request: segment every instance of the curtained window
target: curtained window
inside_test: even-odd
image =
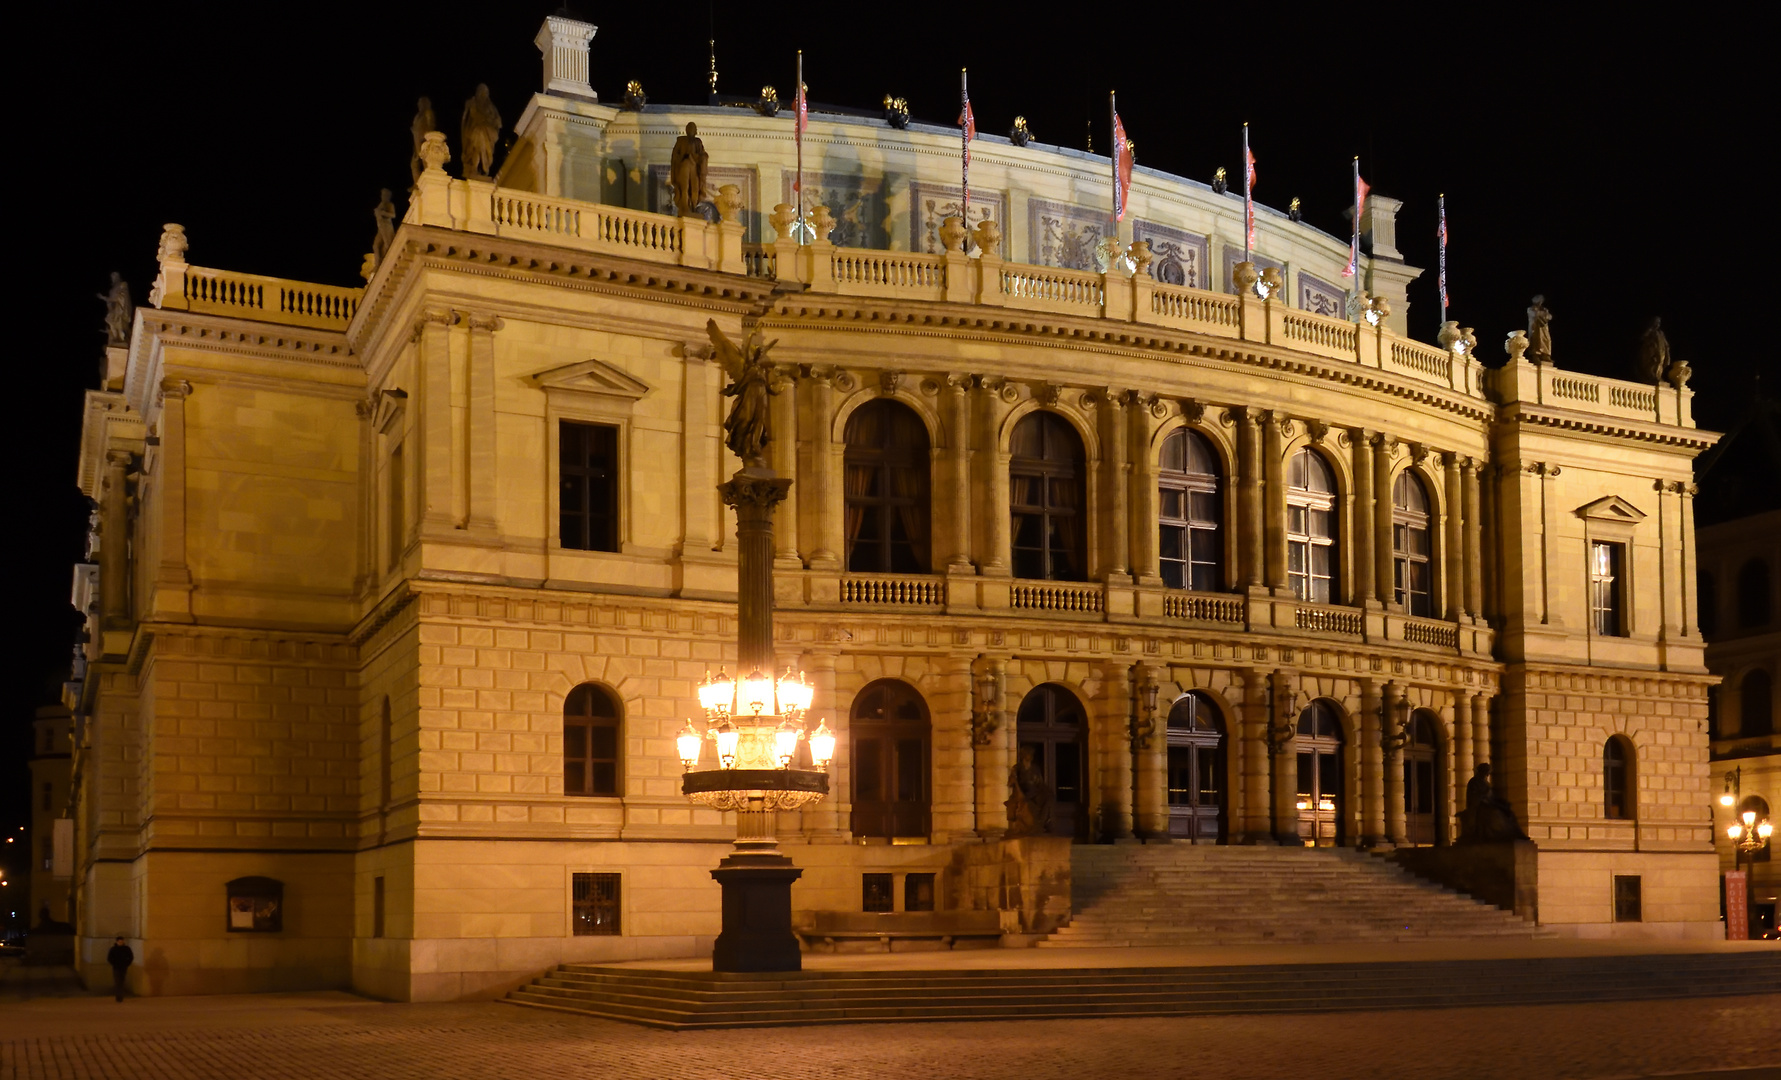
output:
[[[1163,443],[1159,457],[1159,550],[1161,575],[1167,587],[1215,592],[1223,588],[1221,536],[1222,506],[1218,460],[1204,436],[1185,428],[1173,432]]]
[[[1336,558],[1334,510],[1335,483],[1331,469],[1321,457],[1309,449],[1300,449],[1291,460],[1288,472],[1287,508],[1288,576],[1295,595],[1300,600],[1326,604],[1333,602],[1333,581]]]
[[[1021,578],[1053,580],[1086,580],[1084,502],[1085,456],[1080,438],[1065,420],[1053,413],[1035,412],[1022,419],[1012,434],[1010,467],[1011,539],[1014,576]]]
[[[1407,471],[1399,474],[1393,486],[1393,520],[1394,598],[1408,615],[1431,618],[1433,609],[1431,590],[1432,575],[1429,500],[1425,489],[1419,478]]]
[[[895,401],[877,400],[862,406],[849,417],[845,431],[844,503],[848,569],[858,573],[927,573],[930,547],[929,441],[925,425],[911,409]]]

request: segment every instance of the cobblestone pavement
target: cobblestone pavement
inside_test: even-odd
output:
[[[374,1003],[339,993],[113,1001],[90,997],[0,1001],[0,1079],[237,1080],[576,1080],[580,1078],[774,1080],[904,1077],[1037,1080],[1141,1077],[1246,1080],[1422,1077],[1487,1078],[1612,1078],[1687,1074],[1724,1080],[1781,1077],[1781,996],[1572,1005],[1221,1017],[868,1025],[677,1033],[495,1003],[412,1005]]]

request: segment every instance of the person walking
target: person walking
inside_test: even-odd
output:
[[[127,972],[134,960],[133,950],[125,943],[125,938],[119,934],[107,955],[107,960],[113,970],[115,995],[118,1002],[123,1002],[126,989]]]

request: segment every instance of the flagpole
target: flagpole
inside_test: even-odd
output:
[[[1439,231],[1440,246],[1439,251],[1439,270],[1440,316],[1442,325],[1445,326],[1448,304],[1447,277],[1447,245],[1448,237],[1445,216],[1444,193],[1440,193],[1438,197]]]
[[[1118,222],[1122,214],[1119,168],[1120,156],[1123,148],[1118,145],[1116,91],[1109,90],[1110,149],[1110,162],[1113,193],[1113,237],[1117,240],[1119,229]]]
[[[1245,250],[1244,259],[1245,263],[1252,263],[1253,204],[1252,199],[1252,177],[1254,171],[1250,161],[1249,138],[1249,125],[1245,121],[1242,132],[1243,164],[1245,180],[1245,209],[1244,222]]]
[[[967,68],[961,68],[961,114],[960,118],[962,151],[961,158],[962,214],[961,224],[966,228],[970,229],[969,216],[970,192],[968,175],[969,171],[971,131],[966,119],[969,106],[967,75]]]
[[[1358,154],[1353,159],[1353,201],[1354,209],[1351,240],[1351,262],[1356,285],[1361,285],[1359,259],[1359,241],[1361,229],[1361,215],[1360,176],[1358,162]]]
[[[795,187],[797,195],[797,235],[800,246],[805,242],[805,234],[803,208],[802,171],[802,141],[807,105],[804,99],[805,92],[802,74],[802,52],[800,48],[797,52],[796,68],[795,109],[794,123],[796,136],[797,174]]]

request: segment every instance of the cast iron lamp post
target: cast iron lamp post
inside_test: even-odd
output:
[[[1745,909],[1748,935],[1748,924],[1753,906],[1753,865],[1755,853],[1770,841],[1773,830],[1772,822],[1766,817],[1760,817],[1755,810],[1737,810],[1741,788],[1741,766],[1725,775],[1725,789],[1719,799],[1721,805],[1734,809],[1735,819],[1727,829],[1727,836],[1734,844],[1734,870],[1740,869],[1746,859],[1752,863],[1751,871],[1745,874],[1744,883],[1746,895]]]
[[[711,874],[722,886],[722,929],[714,945],[713,970],[730,972],[801,970],[799,943],[791,928],[791,885],[802,873],[777,848],[774,825],[778,811],[799,809],[828,794],[827,768],[837,741],[824,723],[807,732],[804,719],[813,701],[813,686],[789,668],[776,679],[773,651],[772,518],[774,507],[786,497],[791,481],[777,476],[764,460],[769,434],[769,367],[757,335],[751,334],[740,350],[710,322],[708,328],[717,356],[733,379],[725,394],[736,399],[725,425],[727,443],[745,465],[718,489],[725,503],[736,510],[738,525],[738,670],[743,677],[734,680],[721,669],[702,683],[697,692],[706,718],[703,733],[688,719],[675,744],[684,769],[682,793],[698,803],[738,814],[734,849]],[[798,766],[799,742],[808,745],[810,768]]]

